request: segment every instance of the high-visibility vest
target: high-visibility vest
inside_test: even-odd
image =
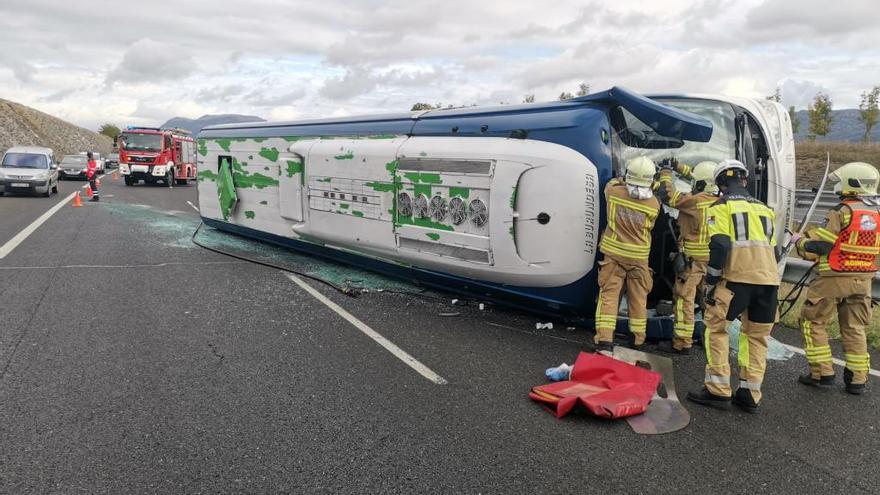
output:
[[[835,272],[874,272],[878,270],[877,257],[880,252],[880,235],[878,235],[878,225],[880,225],[880,214],[876,210],[861,208],[862,202],[849,200],[844,202],[852,211],[849,224],[840,231],[828,256],[828,266]]]

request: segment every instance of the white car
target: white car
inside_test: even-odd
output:
[[[106,168],[106,164],[100,153],[96,152],[92,152],[93,158],[96,162],[97,166],[97,173],[101,174],[105,173]],[[88,152],[81,152],[80,155],[86,155]]]
[[[57,194],[59,176],[58,167],[55,161],[53,152],[50,148],[30,146],[16,146],[6,150],[0,163],[0,195],[7,193],[35,193],[48,197],[53,193]]]

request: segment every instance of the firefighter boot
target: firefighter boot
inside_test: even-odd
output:
[[[821,375],[820,378],[814,378],[811,373],[806,373],[798,377],[798,382],[805,385],[812,386],[818,386],[825,387],[832,386],[835,381],[835,375]]]
[[[676,348],[672,341],[663,341],[658,344],[656,350],[662,353],[677,355],[691,355],[691,347]]]
[[[752,393],[749,389],[739,388],[734,395],[731,403],[744,411],[755,415],[758,411],[758,405],[754,400]]]
[[[844,369],[843,377],[845,385],[845,390],[849,393],[855,395],[860,395],[864,393],[867,384],[862,383],[858,384],[852,383],[853,377],[853,372],[847,368]]]
[[[692,402],[702,405],[718,409],[727,410],[729,407],[731,399],[728,397],[719,396],[711,393],[704,387],[698,392],[688,392],[686,398]]]

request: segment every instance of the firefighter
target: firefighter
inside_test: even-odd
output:
[[[727,409],[730,402],[747,412],[756,413],[762,397],[761,387],[766,365],[767,339],[776,319],[778,286],[780,282],[777,266],[774,231],[775,215],[771,209],[748,193],[746,189],[748,170],[740,161],[727,159],[720,162],[714,173],[715,183],[724,195],[709,208],[707,222],[709,230],[709,260],[704,285],[704,300],[706,304],[706,347],[707,363],[703,388],[698,392],[689,392],[686,398],[698,404]],[[731,398],[728,325],[738,318],[742,321],[738,357],[740,382],[735,394]]]
[[[675,307],[675,321],[672,345],[668,347],[659,347],[658,350],[679,354],[689,354],[693,343],[695,300],[706,273],[709,258],[707,214],[707,210],[717,199],[718,188],[715,184],[714,173],[717,163],[710,161],[699,162],[693,169],[673,159],[669,161],[663,160],[668,166],[661,169],[657,192],[658,198],[665,204],[678,210],[679,242],[679,256],[684,258],[676,264],[676,278],[674,287]],[[692,193],[682,193],[675,190],[673,183],[673,168],[681,177],[692,180]]]
[[[92,152],[87,152],[87,163],[86,176],[92,193],[92,197],[90,201],[95,202],[99,201],[99,193],[97,185],[97,163],[93,156]]]
[[[651,231],[660,209],[660,203],[653,194],[652,186],[657,166],[647,157],[638,157],[628,161],[624,180],[611,179],[604,188],[607,207],[607,226],[601,237],[599,249],[605,258],[599,262],[599,293],[596,312],[596,334],[595,341],[598,351],[608,353],[613,349],[613,335],[615,328],[621,291],[626,287],[631,344],[637,348],[644,343],[647,325],[647,296],[653,286],[653,276],[648,264],[651,242]]]
[[[808,385],[829,386],[834,384],[835,376],[826,325],[837,311],[846,364],[843,374],[846,392],[859,395],[865,390],[870,364],[865,332],[865,328],[871,318],[871,286],[874,275],[878,268],[877,257],[880,252],[880,236],[877,231],[880,220],[876,199],[879,173],[872,165],[854,162],[842,166],[830,175],[829,179],[837,182],[834,191],[841,197],[841,202],[827,213],[822,226],[811,230],[796,244],[798,251],[804,258],[817,261],[818,275],[809,285],[806,301],[801,309],[800,320],[810,372],[799,377],[799,382]]]

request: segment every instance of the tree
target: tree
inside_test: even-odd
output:
[[[534,103],[535,101],[535,95],[533,94],[526,94],[523,99],[523,103]]]
[[[563,91],[560,95],[559,94],[558,100],[562,101],[574,98],[574,94],[573,96],[572,93]]]
[[[109,123],[105,123],[100,127],[98,133],[109,137],[115,142],[118,137],[121,133],[120,129],[114,124]]]
[[[441,104],[434,105],[427,103],[418,102],[412,106],[411,111],[416,111],[431,110],[436,109],[441,107]]]
[[[872,128],[876,125],[880,116],[880,108],[878,108],[878,99],[880,99],[880,86],[875,86],[871,91],[861,93],[861,102],[859,106],[859,118],[863,123],[865,127],[864,142],[870,141],[870,136]]]
[[[766,97],[767,100],[772,101],[779,103],[781,103],[782,99],[781,90],[778,86],[775,90],[774,94],[767,96]]]
[[[800,127],[800,122],[796,113],[794,105],[789,107],[788,111],[790,118],[792,129],[792,134],[798,134]]]
[[[812,102],[807,108],[809,120],[809,127],[808,138],[813,141],[818,136],[826,136],[830,130],[833,119],[832,108],[833,110],[833,103],[829,96],[821,92],[816,94]]]
[[[576,96],[585,96],[589,94],[590,94],[590,85],[584,82],[580,83],[578,91],[576,92]]]

